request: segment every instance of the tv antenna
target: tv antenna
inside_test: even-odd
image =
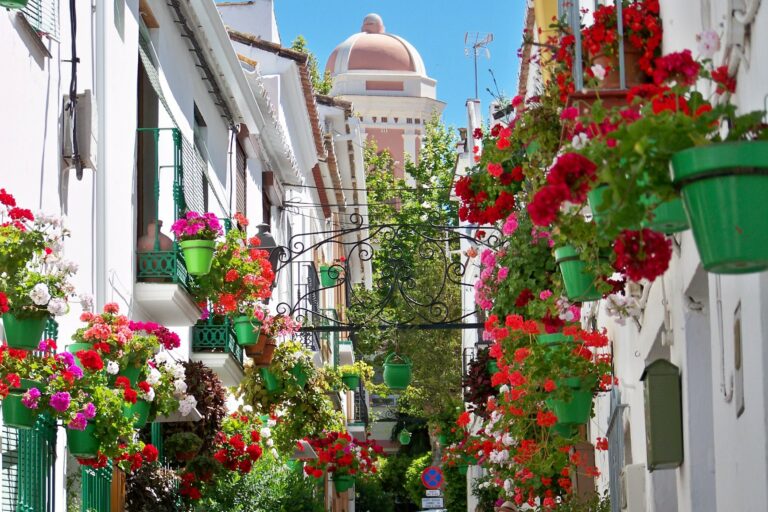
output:
[[[478,80],[477,65],[478,57],[481,53],[481,52],[485,54],[486,58],[490,59],[490,53],[488,46],[493,40],[493,33],[471,33],[467,32],[464,39],[465,47],[465,55],[468,56],[472,55],[474,59],[474,72],[475,94],[475,98],[478,98]]]

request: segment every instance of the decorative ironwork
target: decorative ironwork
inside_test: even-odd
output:
[[[229,318],[225,318],[221,323],[217,323],[211,318],[207,320],[199,323],[193,327],[192,352],[198,352],[227,353],[231,354],[235,361],[242,367],[244,362],[244,352],[242,348],[238,343]]]
[[[466,241],[479,250],[496,247],[502,239],[501,231],[493,227],[482,227],[487,235],[481,238],[473,235],[477,227],[440,226],[425,224],[402,225],[398,224],[369,225],[364,223],[362,216],[352,215],[348,228],[293,235],[286,245],[273,249],[277,254],[276,272],[313,257],[316,250],[329,254],[340,253],[345,255],[345,259],[322,268],[326,285],[300,287],[300,292],[288,302],[279,303],[276,307],[278,313],[289,315],[304,323],[303,331],[319,332],[358,331],[362,326],[346,319],[328,315],[316,306],[319,296],[328,290],[342,289],[346,296],[346,306],[349,310],[363,303],[374,313],[366,321],[366,325],[377,324],[385,328],[408,329],[454,329],[477,328],[479,324],[465,321],[476,312],[452,314],[458,296],[452,298],[448,296],[452,287],[457,286],[459,290],[473,287],[474,283],[467,281],[470,264],[460,256],[460,242]],[[359,269],[373,262],[375,255],[378,264],[372,280],[372,294],[351,282],[351,276],[360,274]],[[421,285],[418,262],[426,260],[440,269],[437,281],[426,287]],[[399,310],[406,315],[395,318],[390,315],[387,307],[397,302],[405,306]],[[375,305],[370,303],[372,295],[381,298]],[[310,261],[303,264],[315,267]]]

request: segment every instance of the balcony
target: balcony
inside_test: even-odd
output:
[[[197,205],[187,205],[185,186],[184,164],[189,158],[190,151],[177,128],[139,128],[138,133],[139,159],[137,163],[139,170],[139,189],[138,220],[139,230],[145,233],[139,238],[137,254],[137,281],[134,288],[134,297],[148,319],[168,326],[191,326],[200,318],[200,311],[188,293],[190,281],[181,251],[177,243],[161,233],[163,219],[170,220],[168,227],[190,206],[193,210]],[[160,195],[164,184],[173,190],[171,197]]]
[[[366,439],[366,431],[369,421],[367,398],[367,394],[361,382],[359,389],[354,391],[353,403],[351,419],[347,422],[347,429],[350,434],[357,439],[362,440]]]
[[[237,342],[230,320],[226,318],[222,321],[215,321],[211,319],[200,322],[193,327],[192,343],[190,360],[201,362],[215,371],[226,387],[239,385],[243,377],[244,352]]]

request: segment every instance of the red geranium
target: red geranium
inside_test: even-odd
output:
[[[77,357],[84,368],[90,371],[94,372],[102,370],[104,368],[104,364],[102,358],[96,351],[92,350],[81,350],[76,353]]]
[[[630,280],[638,281],[645,278],[652,281],[667,270],[672,253],[671,242],[664,234],[645,229],[638,231],[624,230],[614,242],[614,249],[615,257],[614,268],[627,276]]]

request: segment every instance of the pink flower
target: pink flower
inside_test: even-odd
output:
[[[554,293],[550,290],[545,290],[541,292],[540,291],[539,298],[542,300],[546,300]]]
[[[498,272],[497,277],[497,282],[500,282],[506,279],[508,275],[509,271],[508,267],[501,267]]]
[[[49,405],[55,410],[59,412],[65,412],[69,407],[71,400],[70,394],[67,392],[55,392],[51,397],[49,401]]]
[[[38,403],[41,393],[39,389],[35,388],[31,388],[26,392],[22,396],[22,404],[26,407],[30,409],[38,409]]]
[[[514,212],[507,217],[502,228],[502,233],[507,236],[511,235],[515,232],[518,227],[518,221]]]
[[[82,431],[86,429],[87,425],[87,419],[83,413],[77,413],[73,419],[68,423],[67,428]]]

